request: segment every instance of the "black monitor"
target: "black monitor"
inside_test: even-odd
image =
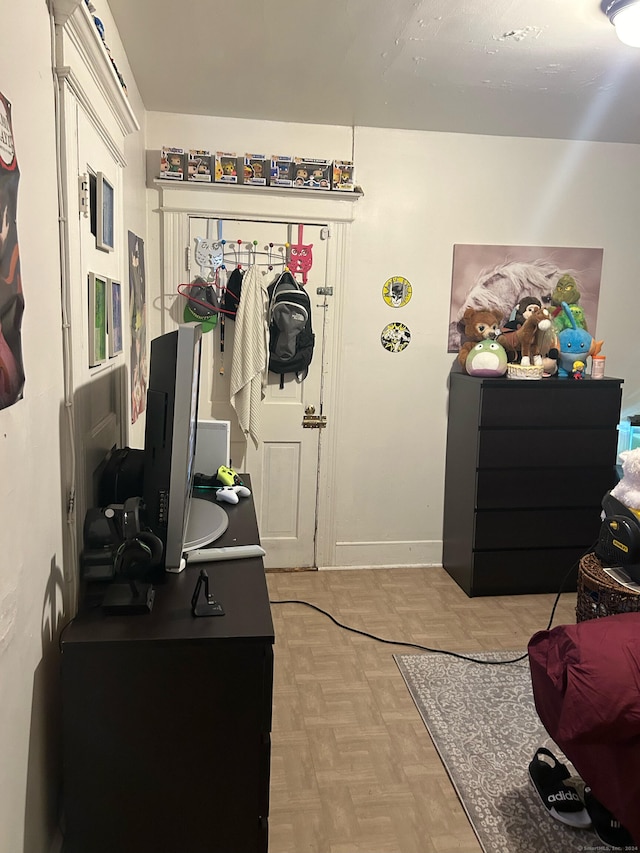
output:
[[[179,571],[186,565],[182,554],[188,550],[201,547],[215,540],[224,530],[228,518],[218,505],[206,500],[192,498],[196,436],[197,430],[202,331],[200,324],[185,324],[152,340],[151,345],[145,433],[143,498],[147,525],[163,542],[163,564],[167,571]]]

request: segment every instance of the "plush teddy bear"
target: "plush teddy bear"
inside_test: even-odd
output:
[[[500,333],[500,324],[501,318],[489,310],[468,308],[463,313],[464,333],[465,341],[461,346],[458,355],[458,362],[464,366],[469,353],[476,343],[485,340],[495,340]]]
[[[640,517],[640,448],[636,448],[631,450],[627,450],[620,453],[620,457],[623,473],[623,477],[610,492],[611,495]]]

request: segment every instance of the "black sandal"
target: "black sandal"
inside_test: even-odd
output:
[[[558,761],[556,757],[547,749],[542,747],[537,749],[535,755],[528,768],[531,781],[543,804],[551,816],[563,823],[576,828],[589,828],[591,824],[591,818],[577,792],[573,787],[564,783],[572,777],[566,766]]]
[[[590,787],[586,786],[584,790],[584,803],[592,822],[594,831],[601,842],[611,848],[637,849],[631,835],[620,823],[609,810],[596,799],[592,792]]]

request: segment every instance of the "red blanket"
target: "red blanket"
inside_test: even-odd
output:
[[[636,843],[640,842],[640,613],[625,613],[554,628],[536,633],[529,642],[528,650],[535,706],[545,728],[595,795],[631,833]]]

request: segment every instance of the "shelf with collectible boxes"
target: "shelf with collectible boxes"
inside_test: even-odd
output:
[[[299,158],[287,155],[268,155],[247,153],[243,156],[233,152],[218,152],[214,154],[207,150],[166,147],[159,151],[147,150],[147,183],[149,187],[162,185],[167,187],[188,184],[192,188],[196,186],[200,189],[227,189],[273,193],[282,192],[318,196],[319,191],[348,200],[354,201],[365,194],[362,189],[354,183],[354,168],[352,162],[324,159]]]

